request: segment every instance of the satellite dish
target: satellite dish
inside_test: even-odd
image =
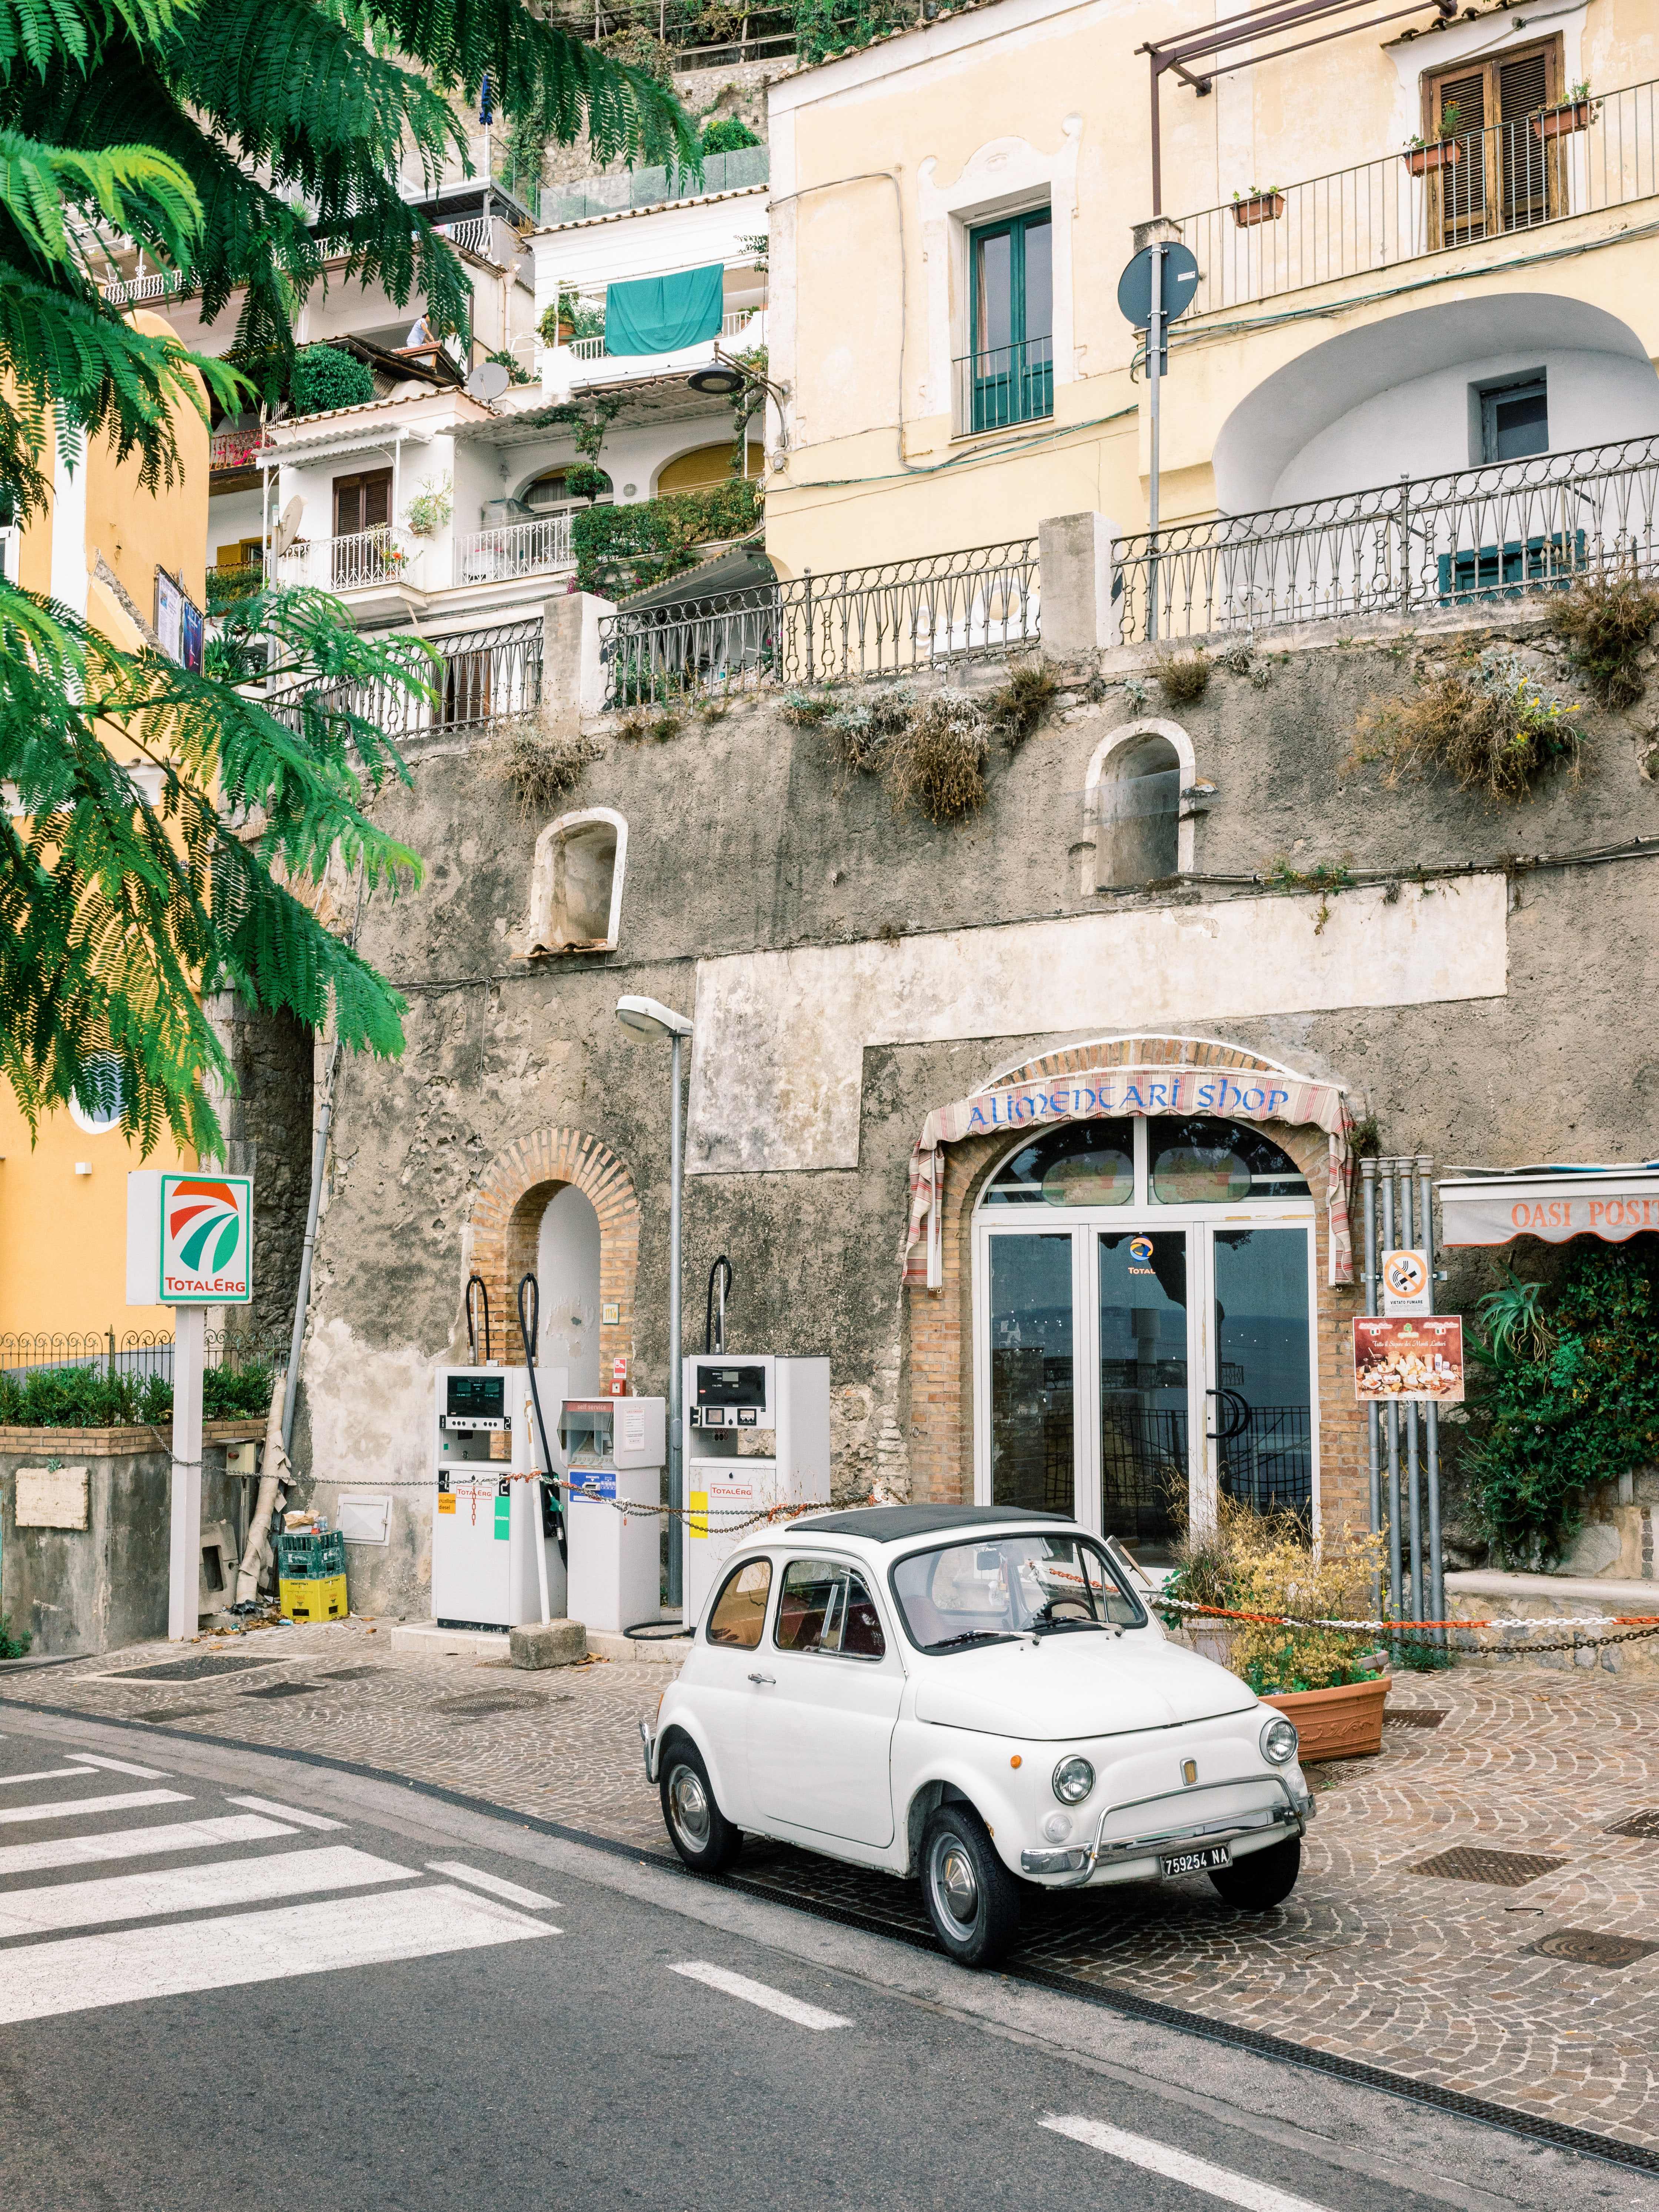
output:
[[[297,494],[289,499],[272,537],[272,557],[280,557],[291,547],[297,537],[303,515],[303,499]]]
[[[508,370],[500,362],[486,360],[474,368],[465,380],[465,389],[469,395],[485,402],[493,402],[507,390],[511,380]]]

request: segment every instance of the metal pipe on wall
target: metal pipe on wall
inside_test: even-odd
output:
[[[1363,1276],[1367,1317],[1375,1317],[1377,1310],[1376,1212],[1376,1160],[1368,1158],[1361,1162],[1364,1209],[1364,1264]],[[1373,1536],[1381,1533],[1380,1408],[1374,1400],[1367,1407],[1369,1468],[1369,1527]],[[1380,1614],[1382,1600],[1382,1577],[1380,1569],[1372,1577],[1372,1604],[1374,1614]]]
[[[1446,1618],[1443,1563],[1441,1531],[1440,1474],[1437,1406],[1431,1401],[1425,1414],[1426,1440],[1430,1595],[1428,1617],[1440,1622]],[[1419,1218],[1428,1266],[1428,1305],[1431,1314],[1436,1310],[1435,1290],[1437,1251],[1432,1209],[1432,1161],[1430,1156],[1419,1155],[1415,1162],[1420,1190]],[[1447,1632],[1441,1627],[1434,1632],[1436,1643],[1445,1644]]]
[[[1421,1478],[1419,1451],[1419,1407],[1414,1401],[1406,1406],[1407,1518],[1410,1548],[1410,1591],[1412,1619],[1419,1621],[1425,1618],[1422,1572],[1423,1559]],[[1398,1217],[1403,1248],[1413,1247],[1413,1190],[1411,1160],[1401,1158],[1392,1163],[1398,1176],[1400,1197]]]
[[[1390,1617],[1397,1620],[1401,1615],[1401,1504],[1399,1406],[1391,1401],[1387,1408],[1388,1429],[1389,1607]],[[1382,1224],[1382,1246],[1385,1250],[1394,1248],[1395,1210],[1394,1161],[1381,1161],[1383,1215]]]

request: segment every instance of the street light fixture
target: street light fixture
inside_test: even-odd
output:
[[[787,389],[769,379],[749,362],[726,354],[715,344],[713,364],[695,371],[687,379],[688,388],[702,396],[730,398],[750,388],[763,390],[772,401],[777,411],[781,447],[787,445],[783,426]]]
[[[694,1034],[691,1020],[652,999],[625,994],[617,1001],[617,1019],[633,1038],[653,1042],[667,1036],[672,1045],[669,1363],[667,1406],[670,1525],[668,1559],[668,1597],[671,1607],[683,1601],[683,1531],[679,1524],[683,1504],[681,1393],[682,1386],[681,1259],[682,1141],[681,1106],[682,1044]]]

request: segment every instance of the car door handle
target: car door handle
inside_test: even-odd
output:
[[[760,1685],[775,1686],[775,1678],[770,1674],[762,1672],[750,1672],[747,1677],[751,1682]]]

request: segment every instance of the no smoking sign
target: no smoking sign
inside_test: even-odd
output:
[[[1401,1249],[1385,1252],[1382,1264],[1382,1310],[1385,1316],[1395,1317],[1426,1315],[1431,1310],[1430,1300],[1430,1273],[1428,1253],[1419,1249]]]

